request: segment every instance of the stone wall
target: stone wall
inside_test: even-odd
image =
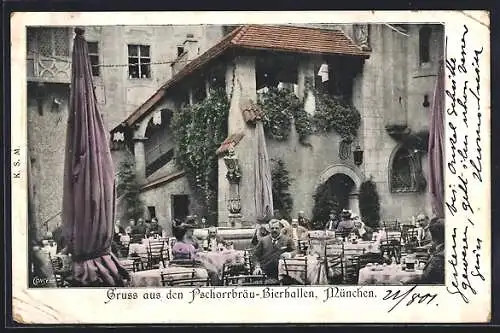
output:
[[[47,92],[42,102],[42,115],[39,114],[38,105],[32,85],[28,90],[27,120],[28,126],[28,154],[31,161],[34,191],[34,212],[39,236],[48,230],[51,231],[61,224],[61,217],[63,186],[64,160],[68,111],[69,89],[68,84],[47,84],[45,88]],[[62,103],[57,109],[52,107],[55,97]],[[47,226],[42,224],[48,221]]]
[[[199,212],[199,208],[189,185],[186,177],[182,177],[157,187],[141,192],[141,197],[145,206],[154,206],[155,208],[157,217],[160,225],[167,231],[168,235],[172,235],[172,221],[173,217],[172,204],[172,195],[189,195],[190,201],[190,206],[189,208],[190,214],[196,214]]]

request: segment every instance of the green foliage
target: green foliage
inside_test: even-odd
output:
[[[316,96],[316,110],[313,118],[314,126],[318,132],[329,132],[333,130],[337,132],[344,141],[352,142],[356,136],[361,120],[360,112],[353,106],[325,93],[318,93]]]
[[[270,87],[268,91],[262,94],[259,103],[264,113],[264,128],[267,136],[278,141],[287,141],[291,128],[292,119],[294,119],[295,127],[299,137],[299,142],[308,146],[307,139],[312,133],[327,133],[335,130],[343,139],[351,143],[356,136],[361,120],[360,114],[356,108],[348,103],[340,100],[325,93],[315,92],[316,100],[316,110],[314,116],[310,116],[304,109],[304,104],[292,91],[285,89],[281,90],[275,87]]]
[[[122,196],[125,208],[125,214],[122,218],[129,219],[138,219],[139,217],[143,217],[144,211],[144,205],[140,198],[139,183],[137,179],[135,164],[133,156],[129,153],[123,162],[121,162],[118,173],[117,192],[118,196]]]
[[[380,202],[378,193],[376,188],[376,184],[370,179],[362,183],[360,187],[359,194],[359,207],[361,216],[364,223],[368,226],[376,229],[379,225],[380,219]]]
[[[292,118],[295,122],[295,127],[299,137],[299,142],[306,145],[306,140],[309,135],[313,133],[312,123],[309,115],[305,112],[302,101],[291,91],[287,89],[279,89],[275,87],[270,87],[268,91],[262,94],[259,104],[264,112],[264,116],[263,123],[266,135],[271,138],[280,141],[287,141],[291,128]]]
[[[323,229],[324,225],[329,219],[329,215],[332,211],[337,214],[340,209],[340,204],[328,181],[319,186],[313,196],[314,200],[313,215],[313,228],[316,230]]]
[[[273,166],[271,171],[273,203],[274,209],[279,211],[281,217],[289,220],[293,205],[293,200],[291,195],[289,191],[289,188],[293,179],[289,177],[289,172],[286,168],[285,163],[280,159],[276,159],[278,160],[273,160]]]
[[[181,111],[174,114],[172,121],[176,143],[176,162],[186,173],[187,179],[199,197],[204,210],[203,215],[211,219],[210,223],[214,223],[217,218],[218,165],[218,158],[215,153],[217,149],[227,136],[227,121],[229,110],[229,103],[224,89],[211,90],[210,97],[194,105],[185,107]]]

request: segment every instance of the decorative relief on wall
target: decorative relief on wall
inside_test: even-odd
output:
[[[355,41],[362,49],[366,51],[371,50],[369,43],[369,26],[366,24],[357,24],[353,27],[354,31]]]
[[[70,75],[71,67],[69,62],[63,59],[59,60],[51,58],[40,56],[35,56],[32,62],[33,68],[28,71],[28,73],[32,73],[33,77],[49,81],[58,82],[69,83],[70,79]]]

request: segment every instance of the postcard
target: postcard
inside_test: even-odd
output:
[[[490,161],[490,19],[487,11],[451,11],[195,12],[19,12],[11,15],[11,84],[12,235],[12,319],[21,324],[334,323],[463,323],[488,322],[491,316]]]

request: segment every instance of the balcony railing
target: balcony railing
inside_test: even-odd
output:
[[[27,59],[27,81],[37,82],[70,83],[71,71],[70,57],[48,57],[38,54],[28,54]]]

